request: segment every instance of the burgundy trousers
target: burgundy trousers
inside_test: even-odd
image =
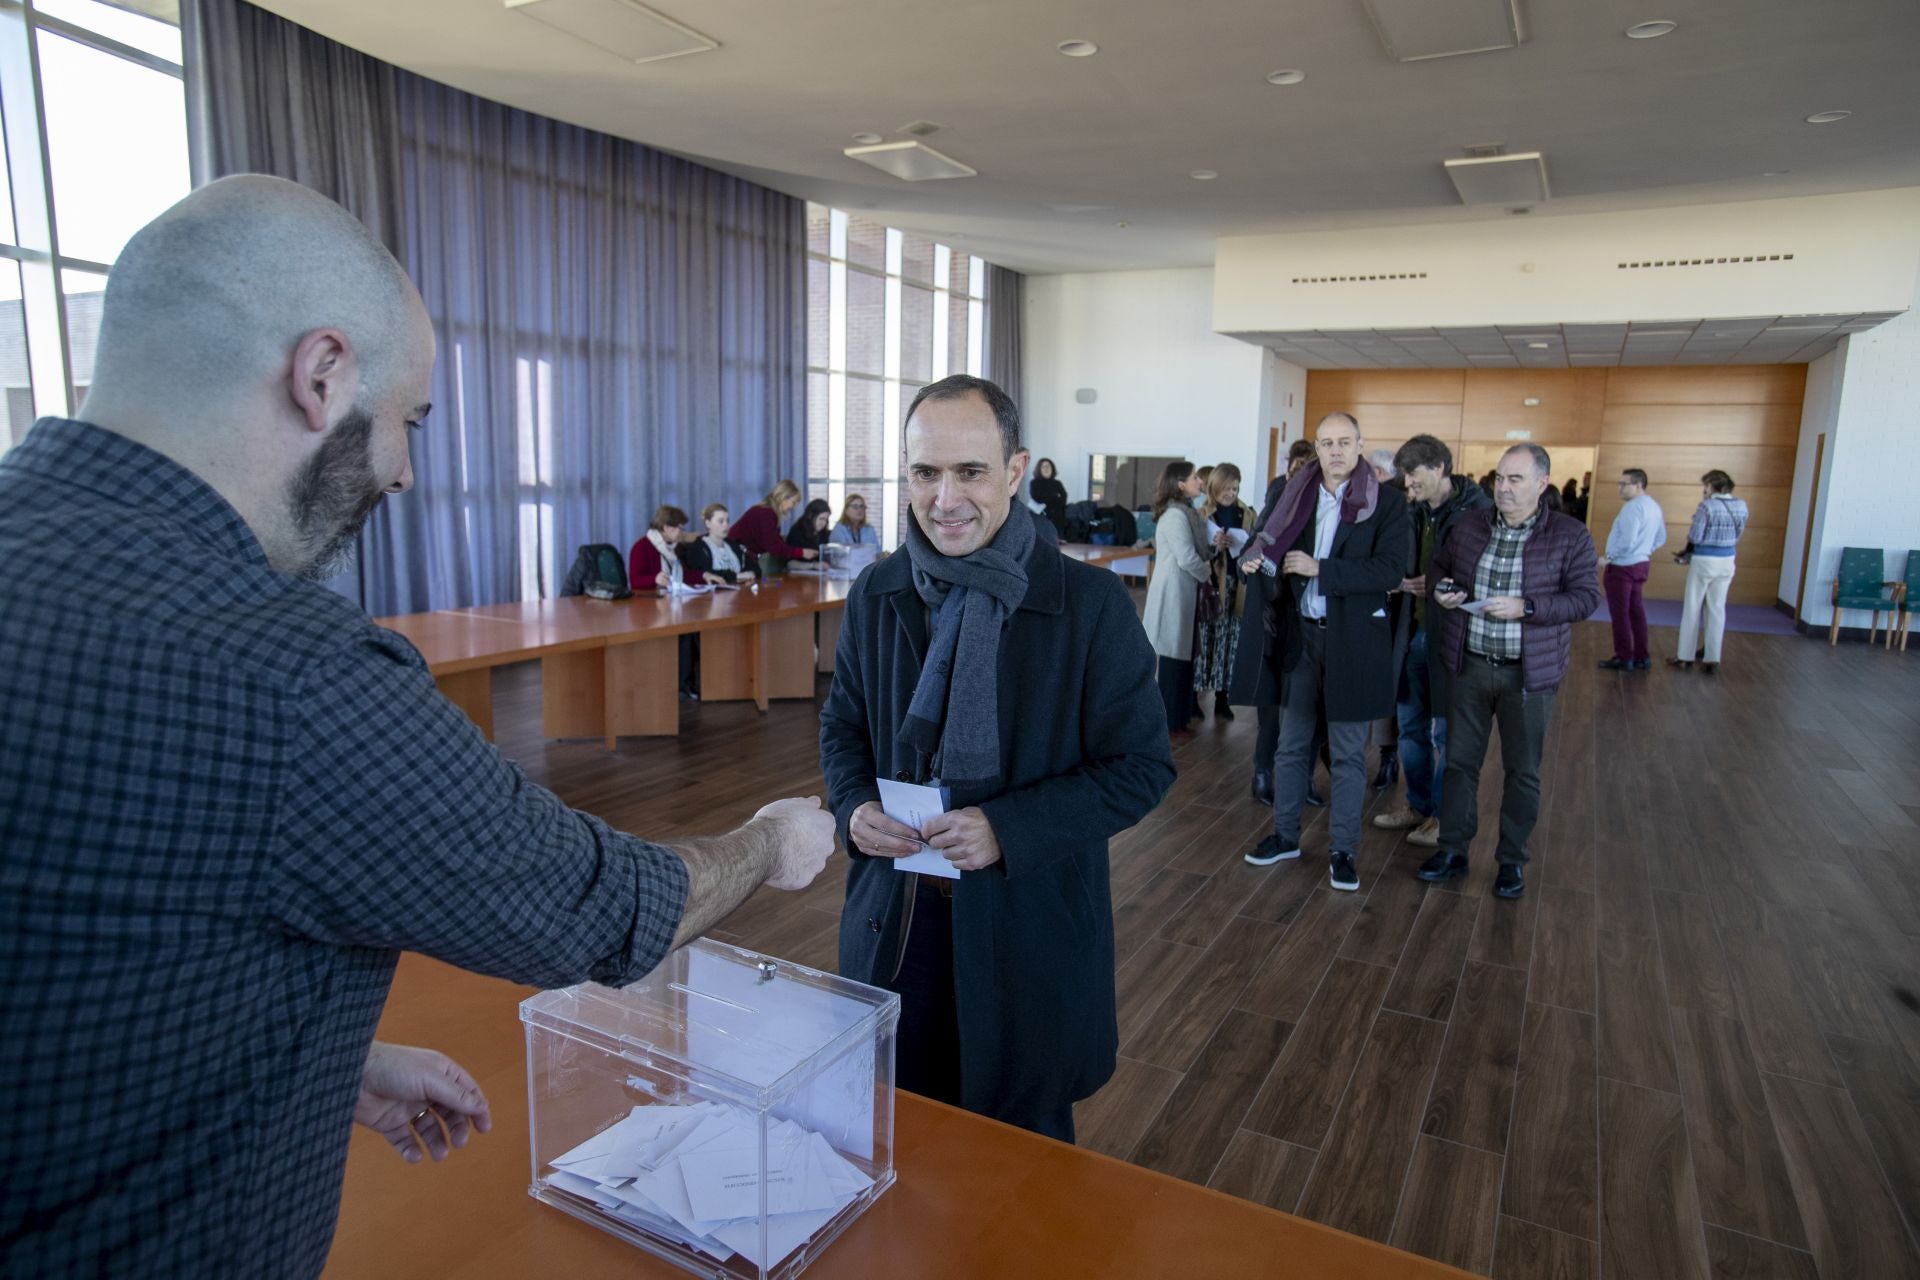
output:
[[[1624,567],[1608,564],[1603,579],[1611,619],[1614,657],[1622,661],[1647,661],[1650,657],[1647,623],[1642,592],[1650,571],[1650,562],[1642,563]]]

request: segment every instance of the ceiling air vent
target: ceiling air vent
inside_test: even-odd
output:
[[[1656,269],[1726,265],[1787,261],[1793,260],[1795,255],[1791,253],[1733,255],[1717,257],[1687,258],[1623,262],[1617,263],[1617,269]]]
[[[1294,277],[1291,282],[1296,285],[1309,284],[1359,283],[1404,280],[1427,279],[1427,272],[1401,272],[1358,275],[1343,275],[1319,277]]]
[[[1493,143],[1465,146],[1462,150],[1464,155],[1470,158],[1485,159],[1503,156],[1508,153],[1505,144]]]
[[[720,43],[634,0],[504,0],[504,7],[639,65],[718,49]]]

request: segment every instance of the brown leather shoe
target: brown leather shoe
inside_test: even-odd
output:
[[[1386,830],[1410,830],[1418,827],[1428,819],[1405,806],[1397,809],[1375,815],[1372,821],[1375,827]]]

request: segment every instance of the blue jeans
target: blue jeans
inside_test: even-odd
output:
[[[1406,654],[1406,697],[1397,704],[1400,767],[1405,781],[1408,807],[1423,817],[1437,816],[1441,804],[1446,758],[1447,717],[1433,714],[1427,631],[1415,631]]]

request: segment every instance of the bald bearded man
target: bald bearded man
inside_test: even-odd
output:
[[[832,851],[834,822],[813,800],[779,800],[731,834],[659,845],[614,830],[531,783],[442,698],[414,648],[321,584],[379,501],[412,485],[407,434],[425,420],[435,338],[419,296],[387,252],[341,208],[292,183],[250,175],[205,186],[136,234],[109,275],[93,384],[79,420],[41,419],[0,469],[0,959],[6,979],[0,999],[0,1254],[10,1275],[314,1276],[325,1263],[352,1120],[379,1128],[407,1159],[442,1158],[489,1122],[485,1099],[465,1072],[433,1051],[374,1044],[373,1033],[401,949],[531,985],[634,981],[765,883],[796,890],[811,881]],[[108,565],[139,564],[138,594],[100,594]]]

